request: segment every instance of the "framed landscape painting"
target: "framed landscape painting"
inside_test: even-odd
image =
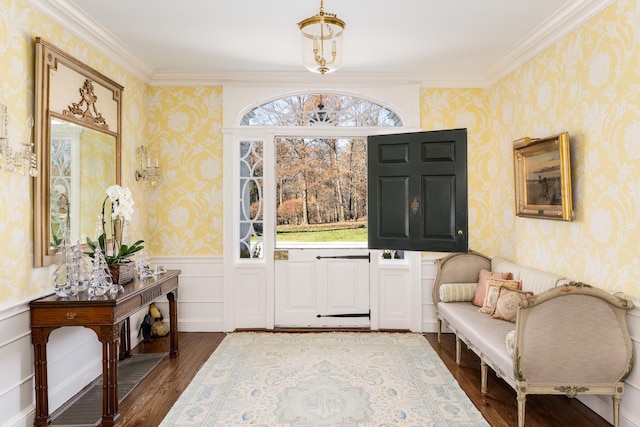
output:
[[[567,132],[541,139],[525,138],[519,139],[513,143],[514,155],[515,177],[516,215],[524,217],[542,218],[569,221],[573,220],[571,181],[570,152],[569,134]]]

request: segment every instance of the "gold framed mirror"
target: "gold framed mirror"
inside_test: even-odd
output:
[[[121,174],[121,98],[124,87],[37,36],[36,40],[35,77],[35,138],[39,175],[35,180],[34,197],[34,267],[49,266],[57,261],[56,255],[65,235],[71,244],[86,242],[87,237],[96,238],[96,229],[106,188],[115,184],[120,184]]]

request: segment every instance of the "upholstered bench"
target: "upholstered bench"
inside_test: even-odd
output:
[[[460,363],[461,342],[465,343],[481,360],[481,393],[487,392],[487,367],[491,368],[517,392],[518,408],[518,426],[524,426],[526,394],[560,394],[574,397],[580,394],[613,395],[614,425],[619,426],[619,407],[624,388],[624,381],[632,369],[633,349],[626,321],[626,312],[633,307],[632,302],[586,284],[573,282],[559,275],[520,265],[499,257],[491,259],[481,254],[473,252],[453,254],[437,261],[437,273],[433,289],[433,299],[436,306],[439,340],[443,322],[456,336],[456,362]],[[474,304],[480,290],[486,296],[482,307]],[[512,309],[515,300],[518,307]]]

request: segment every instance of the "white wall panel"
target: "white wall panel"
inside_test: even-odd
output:
[[[236,268],[235,293],[234,317],[235,328],[243,329],[260,328],[268,328],[266,301],[266,272],[264,268],[249,268]]]
[[[34,367],[30,328],[30,315],[28,302],[0,310],[0,385],[0,426],[32,426],[34,417]],[[74,327],[57,329],[51,334],[47,347],[49,399],[49,408],[51,413],[101,374],[101,347],[94,332],[86,328]]]
[[[408,266],[391,268],[380,265],[379,272],[379,281],[380,285],[379,296],[379,329],[405,329],[409,330],[411,327],[411,297],[411,288],[410,271]]]
[[[222,257],[155,257],[151,259],[151,265],[160,265],[168,269],[177,269],[182,270],[179,278],[178,299],[178,330],[186,332],[218,332],[223,330],[224,316],[223,269]],[[132,334],[132,345],[136,344],[141,340],[137,336],[139,326],[146,311],[137,317],[135,323],[133,317],[131,322]],[[161,298],[156,304],[168,322],[169,312],[167,298]]]
[[[422,331],[426,333],[437,332],[436,311],[433,301],[432,294],[433,285],[436,274],[436,269],[435,258],[431,257],[421,258],[421,277],[422,291],[421,295],[422,303]]]

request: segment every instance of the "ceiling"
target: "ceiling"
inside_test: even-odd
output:
[[[362,81],[413,82],[425,85],[476,86],[490,85],[593,16],[614,0],[428,0],[324,0],[324,9],[346,22],[343,66],[333,74],[322,76],[307,72],[302,63],[301,44],[297,23],[319,11],[319,0],[107,0],[31,0],[59,16],[65,26],[151,83],[174,81]]]

